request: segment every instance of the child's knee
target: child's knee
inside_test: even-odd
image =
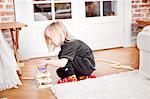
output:
[[[61,78],[65,78],[66,77],[65,70],[64,68],[58,68],[56,71],[57,75]]]
[[[73,69],[72,69],[65,67],[61,67],[63,68],[58,68],[56,71],[57,75],[61,78],[62,78],[62,79],[75,74]]]

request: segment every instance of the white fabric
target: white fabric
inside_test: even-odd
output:
[[[142,31],[150,31],[150,25],[146,26],[145,26]]]
[[[150,51],[149,53],[145,51],[140,50],[140,60],[139,69],[140,73],[149,79],[150,79]]]
[[[124,73],[110,75],[96,78],[97,79],[89,79],[77,82],[67,83],[55,85],[51,87],[51,89],[58,99],[150,99],[150,93],[149,95],[150,89],[150,80],[146,79],[144,76],[140,75],[138,70],[133,70],[135,71],[123,72]]]
[[[13,54],[13,52],[9,46],[3,35],[1,31],[0,32],[0,90],[3,90],[11,88],[17,85],[21,85],[22,84],[18,76],[16,71],[17,65],[15,58]]]
[[[145,27],[138,35],[137,38],[137,45],[140,50],[140,62],[139,69],[140,73],[147,77],[149,80],[150,78],[150,26]]]
[[[146,51],[150,52],[150,31],[141,31],[143,32],[139,32],[137,38],[137,45],[140,50]]]

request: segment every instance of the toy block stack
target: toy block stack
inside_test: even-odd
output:
[[[52,79],[50,77],[51,75],[49,71],[48,70],[46,65],[42,65],[38,67],[38,71],[36,75],[36,79],[38,84],[38,88],[47,88],[52,86]]]

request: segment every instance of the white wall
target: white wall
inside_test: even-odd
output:
[[[90,18],[85,18],[84,5],[84,1],[78,0],[72,0],[72,19],[66,20],[62,20],[72,34],[77,38],[82,40],[88,44],[93,50],[110,48],[130,45],[130,28],[129,24],[127,20],[132,20],[130,18],[130,16],[128,19],[124,17],[130,15],[127,15],[130,11],[130,9],[125,10],[130,3],[131,0],[118,0],[117,15],[117,16],[108,17]],[[31,58],[40,57],[56,54],[58,51],[49,54],[48,50],[46,46],[43,34],[45,27],[53,21],[34,22],[33,17],[33,13],[32,8],[33,10],[32,4],[32,0],[15,0],[16,12],[16,19],[17,21],[22,22],[28,25],[27,29],[24,29],[22,32],[24,33],[20,33],[20,41],[19,39],[20,45],[20,55],[22,60]]]

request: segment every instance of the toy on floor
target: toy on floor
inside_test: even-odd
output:
[[[38,67],[38,71],[36,75],[36,79],[38,84],[38,88],[47,88],[52,86],[52,79],[50,77],[51,74],[50,73],[48,70],[46,65],[41,65]]]
[[[126,69],[133,70],[135,68],[131,68],[133,67],[127,65],[123,65],[119,64],[120,65],[114,64],[110,64],[110,66],[115,68],[118,69]]]
[[[96,62],[105,62],[110,63],[109,67],[110,66],[117,69],[126,69],[133,70],[135,68],[131,68],[133,67],[128,65],[123,65],[119,62],[114,61],[106,59],[95,59]]]

